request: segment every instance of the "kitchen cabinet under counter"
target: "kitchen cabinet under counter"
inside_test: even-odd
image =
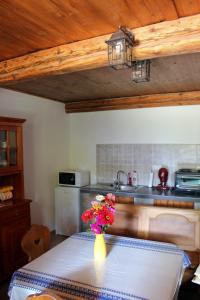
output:
[[[89,208],[96,195],[101,194],[105,195],[110,192],[114,193],[116,196],[116,206],[115,219],[113,225],[108,228],[107,233],[119,235],[166,242],[174,243],[184,250],[188,252],[194,268],[200,263],[200,210],[195,208],[194,203],[200,203],[200,198],[196,196],[182,195],[176,196],[172,190],[164,193],[145,187],[141,187],[138,191],[132,192],[116,191],[109,186],[107,190],[106,185],[94,185],[81,188],[81,213],[87,208]],[[81,224],[81,230],[85,231],[87,228],[86,224]],[[141,204],[138,200],[141,200]]]

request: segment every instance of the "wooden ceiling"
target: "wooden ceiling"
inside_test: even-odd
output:
[[[119,25],[125,25],[130,28],[135,28],[170,20],[174,20],[181,17],[188,16],[200,13],[200,0],[101,0],[24,0],[0,0],[0,61],[19,56],[39,50],[49,48],[106,34],[116,31]]]
[[[29,1],[15,0],[0,0],[0,86],[66,103],[113,98],[141,96],[145,95],[200,91],[200,0],[51,0]],[[131,69],[116,71],[106,66],[107,62],[105,39],[109,37],[112,32],[116,31],[119,25],[124,25],[133,30],[136,37],[139,41],[134,53],[136,59],[152,58],[151,69],[151,82],[136,84],[131,79]],[[197,15],[195,19],[188,17]]]

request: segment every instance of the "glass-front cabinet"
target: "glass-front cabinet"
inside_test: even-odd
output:
[[[22,155],[23,155],[22,150],[22,126],[21,122],[18,122],[19,119],[14,119],[10,123],[8,118],[0,117],[0,173],[5,172],[7,172],[15,170],[22,170],[23,166]]]
[[[23,130],[22,126],[25,120],[23,119],[12,118],[4,117],[0,117],[0,192],[4,192],[7,191],[8,187],[12,189],[13,198],[16,199],[16,198],[20,199],[24,197],[23,169],[23,151],[22,130]],[[1,195],[4,198],[9,196]]]
[[[17,166],[17,129],[15,128],[11,128],[2,126],[0,129],[0,168],[5,167]]]

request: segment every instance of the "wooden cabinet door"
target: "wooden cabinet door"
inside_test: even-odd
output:
[[[0,228],[1,249],[3,257],[2,265],[3,273],[5,278],[13,273],[14,271],[15,270],[23,265],[27,262],[27,257],[23,252],[21,248],[21,241],[23,236],[29,228],[29,219],[27,218],[22,218],[22,219],[14,222],[10,224],[4,225]]]
[[[114,222],[112,226],[107,229],[107,233],[117,235],[125,236],[134,237],[137,235],[138,229],[138,215],[134,208],[134,201],[133,197],[127,196],[116,196],[116,203],[115,207],[116,211],[115,212]]]
[[[137,212],[134,208],[134,204],[119,204],[117,203],[115,207],[116,207],[114,222],[107,230],[107,233],[117,235],[127,236],[131,237],[135,237],[137,236],[138,228],[138,221],[139,221]]]
[[[24,119],[20,119],[4,117],[0,117],[0,187],[8,186],[12,186],[13,190],[12,189],[13,199],[24,199],[24,185],[23,164],[23,142],[22,138],[23,136],[22,132],[23,130],[22,125],[25,120]]]
[[[23,127],[10,124],[5,126],[0,124],[0,171],[1,173],[8,172],[17,171],[15,170],[21,171],[23,167],[22,152],[22,128]]]
[[[145,210],[145,214],[144,216],[146,221],[144,229],[145,234],[144,238],[160,241],[173,243],[181,247],[182,249],[190,251],[195,251],[200,249],[200,212],[197,210],[188,209],[164,208],[153,207]]]

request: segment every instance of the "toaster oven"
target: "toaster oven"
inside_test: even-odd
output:
[[[175,190],[178,191],[200,191],[200,170],[194,169],[181,169],[175,172]]]

